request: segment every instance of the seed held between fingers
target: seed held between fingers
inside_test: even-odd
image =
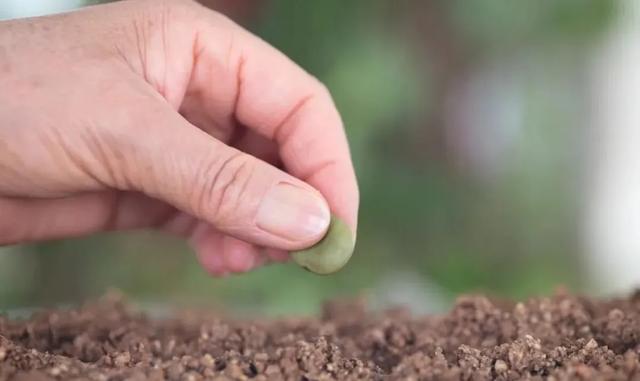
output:
[[[330,225],[324,238],[319,242],[310,248],[303,250],[292,252],[291,255],[295,262],[304,268],[314,273],[324,275],[333,273],[341,269],[349,260],[352,255],[355,245],[354,235],[348,225],[340,219],[332,215]]]

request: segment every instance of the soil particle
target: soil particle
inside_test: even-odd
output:
[[[207,313],[181,313],[170,319],[154,320],[134,310],[120,297],[109,296],[76,309],[41,311],[25,321],[0,317],[0,380],[35,381],[77,380],[118,381],[290,380],[294,381],[353,380],[615,380],[640,379],[640,293],[625,299],[591,300],[560,292],[552,297],[535,299],[520,303],[498,302],[479,296],[462,296],[447,315],[414,317],[400,308],[379,313],[368,312],[363,300],[328,302],[319,318],[268,320],[234,320]]]

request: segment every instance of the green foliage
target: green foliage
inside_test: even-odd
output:
[[[616,9],[617,2],[598,0],[579,0],[557,1],[552,0],[534,1],[487,0],[476,1],[454,0],[451,15],[457,29],[469,43],[480,49],[503,50],[507,49],[528,48],[537,44],[558,43],[588,43],[601,32],[603,27],[612,17]]]

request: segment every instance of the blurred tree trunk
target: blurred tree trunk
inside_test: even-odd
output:
[[[466,75],[474,66],[471,48],[458,32],[456,27],[452,23],[450,15],[451,5],[446,1],[422,1],[406,3],[401,18],[406,28],[406,32],[415,43],[416,52],[421,62],[427,62],[430,71],[429,82],[424,84],[425,88],[429,88],[431,104],[425,105],[422,117],[417,118],[422,122],[421,128],[415,129],[417,135],[411,137],[409,145],[414,155],[423,163],[429,162],[442,165],[446,169],[456,169],[456,158],[450,147],[447,137],[448,120],[447,115],[449,108],[447,104],[451,98],[450,94],[453,89]]]

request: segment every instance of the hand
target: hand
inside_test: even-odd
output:
[[[328,227],[330,212],[345,220],[355,234],[357,222],[358,189],[341,120],[326,88],[279,52],[223,16],[189,1],[135,0],[87,8],[74,13],[41,18],[0,22],[0,245],[76,236],[117,229],[158,228],[186,237],[193,246],[203,266],[214,275],[246,271],[268,261],[287,259],[287,251],[305,248],[320,240]]]

